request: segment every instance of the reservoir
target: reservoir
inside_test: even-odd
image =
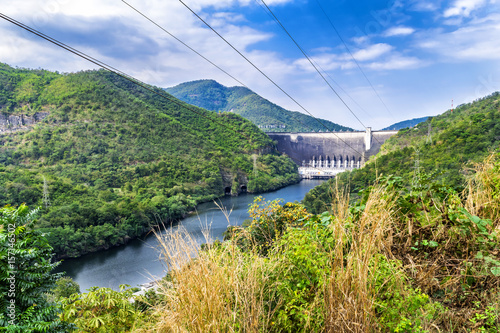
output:
[[[65,259],[55,271],[59,272],[63,271],[80,285],[81,293],[93,286],[108,287],[117,290],[120,284],[127,284],[133,287],[163,277],[166,273],[166,268],[159,259],[159,253],[157,249],[158,243],[154,234],[140,239],[136,239],[123,246],[112,248],[106,251],[91,253],[75,259]],[[248,208],[256,196],[262,196],[268,201],[276,199],[282,199],[286,202],[301,201],[309,190],[323,182],[323,180],[302,180],[301,182],[275,191],[261,194],[245,194],[235,197],[223,197],[216,202],[231,212],[229,219],[231,225],[241,225],[245,219],[249,219]],[[228,226],[228,221],[223,213],[213,201],[197,205],[196,213],[178,222],[174,227],[184,227],[199,244],[207,242],[202,232],[208,228],[212,240],[218,239],[222,240],[222,235]]]

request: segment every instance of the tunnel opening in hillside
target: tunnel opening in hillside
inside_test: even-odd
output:
[[[245,185],[241,185],[240,188],[240,192],[242,193],[246,193],[247,191],[247,186]]]
[[[227,195],[231,195],[231,187],[225,187],[224,190],[224,194]]]

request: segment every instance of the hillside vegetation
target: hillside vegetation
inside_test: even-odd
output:
[[[305,197],[303,201],[311,212],[320,213],[329,209],[328,203],[332,195],[331,190],[333,182],[338,182],[341,187],[348,186],[350,193],[356,193],[375,182],[377,175],[396,175],[402,177],[409,184],[416,181],[421,177],[430,177],[440,183],[460,191],[464,188],[468,165],[472,162],[477,162],[483,159],[490,153],[499,149],[500,145],[500,93],[496,92],[491,95],[448,111],[438,116],[430,118],[410,129],[403,129],[384,143],[379,154],[371,158],[363,168],[339,174],[336,180],[331,180],[311,190]]]
[[[32,276],[23,270],[16,276],[19,286],[26,284],[37,297],[24,300],[17,314],[21,321],[12,323],[4,315],[9,304],[2,298],[0,319],[10,331],[29,331],[32,327],[65,326],[89,332],[378,332],[479,332],[500,333],[500,154],[497,150],[498,93],[455,111],[430,120],[435,132],[431,141],[423,127],[405,131],[387,145],[377,158],[377,168],[384,168],[369,186],[360,187],[371,178],[358,178],[355,197],[351,196],[345,177],[318,188],[311,209],[299,203],[266,202],[263,198],[257,198],[249,211],[251,219],[242,226],[229,226],[223,242],[208,240],[202,248],[185,230],[178,229],[159,235],[161,256],[170,272],[158,283],[158,289],[141,296],[132,294],[134,290],[122,285],[120,291],[94,287],[81,294],[68,280],[55,280],[46,270],[50,257],[50,248],[46,245],[43,252],[37,252],[29,241],[11,242],[14,231],[21,239],[35,237],[45,244],[41,233],[32,230],[36,211],[29,212],[23,204],[17,210],[10,207],[0,209],[0,262],[3,282],[7,280],[9,243],[22,255],[15,264],[24,267],[33,260],[39,264],[29,266],[35,271],[42,271],[45,280],[40,284],[32,283]],[[412,147],[423,147],[412,171],[386,166],[385,156],[400,157]],[[11,163],[6,167],[26,173],[30,158],[15,137],[22,161],[21,167]],[[115,196],[126,196],[128,189],[116,188]],[[66,206],[64,211],[69,218],[77,206]],[[156,185],[155,178],[151,177],[145,193]],[[50,170],[51,165],[40,159],[37,163]],[[318,215],[311,211],[322,208],[326,210]],[[78,75],[100,75],[104,73],[91,72]],[[40,292],[47,292],[46,299],[39,298]],[[465,160],[469,169],[459,169]],[[43,214],[37,224],[47,220]],[[2,282],[4,293],[9,286]],[[7,156],[15,161],[20,156]],[[22,292],[15,293],[22,301]],[[23,135],[34,135],[35,130]],[[321,200],[323,206],[315,206]]]
[[[225,188],[230,188],[235,195],[245,185],[250,192],[268,191],[298,181],[296,165],[288,158],[281,156],[272,149],[272,141],[252,123],[233,113],[215,113],[194,107],[195,113],[183,106],[165,99],[112,74],[104,71],[89,71],[66,75],[40,70],[15,69],[0,63],[0,115],[5,122],[0,127],[0,206],[25,204],[43,207],[36,227],[47,233],[49,241],[59,256],[74,256],[124,243],[129,239],[141,235],[159,223],[168,223],[183,216],[200,202],[224,195]],[[21,117],[40,120],[40,113],[47,116],[33,126],[18,126],[12,122]]]
[[[171,271],[160,281],[158,291],[135,297],[133,305],[128,301],[132,296],[130,289],[118,292],[105,288],[94,288],[85,293],[61,298],[63,309],[60,319],[88,332],[311,332],[465,332],[499,333],[500,323],[500,255],[498,249],[500,238],[500,154],[495,154],[475,166],[464,193],[459,193],[449,187],[425,179],[410,187],[399,177],[384,177],[379,183],[364,190],[361,199],[351,204],[348,192],[335,188],[330,203],[333,211],[313,216],[299,203],[266,202],[259,197],[250,208],[251,219],[246,226],[229,228],[226,240],[206,245],[200,249],[187,232],[180,230],[160,236],[162,256]]]
[[[382,129],[383,130],[399,130],[401,129],[414,127],[416,125],[427,120],[430,117],[422,117],[420,118],[416,118],[399,122]]]
[[[337,124],[327,120],[320,119],[320,122],[311,116],[295,111],[289,111],[263,98],[247,88],[237,86],[228,88],[220,84],[213,80],[197,80],[199,81],[186,82],[165,90],[185,102],[213,111],[229,111],[238,114],[251,121],[263,130],[267,132],[298,132],[335,131],[352,131],[353,129]]]

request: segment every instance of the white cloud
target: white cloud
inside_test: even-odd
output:
[[[233,23],[238,23],[246,21],[245,17],[241,14],[237,14],[232,12],[218,12],[213,15],[213,20],[220,20],[223,24],[228,22]]]
[[[140,16],[119,0],[1,0],[4,13],[49,34],[56,34],[56,38],[146,82],[165,87],[188,81],[205,78],[214,79],[228,87],[238,84]],[[421,72],[429,71],[429,77],[424,81],[438,81],[430,68],[414,71],[410,70],[428,65],[421,53],[423,48],[433,61],[438,53],[447,62],[451,57],[465,73],[471,60],[500,59],[500,17],[481,20],[476,18],[490,8],[491,0],[485,0],[482,9],[470,1],[453,15],[453,9],[460,5],[460,0],[406,0],[403,18],[400,14],[403,2],[399,1],[389,8],[391,19],[380,22],[380,28],[368,35],[358,33],[356,39],[346,34],[344,39],[353,41],[352,52],[382,95],[392,99],[400,97],[408,89],[407,97],[419,90],[418,85],[423,81]],[[313,113],[354,127],[358,125],[324,83],[306,59],[298,58],[299,51],[282,45],[285,37],[261,22],[249,21],[251,5],[259,10],[256,0],[185,0],[195,11],[215,26],[217,30],[283,88]],[[150,0],[125,0],[258,93],[276,103],[292,110],[300,109],[202,23],[178,1]],[[34,37],[5,22],[0,21],[0,61],[16,66],[72,72],[95,67],[91,64]],[[366,87],[367,83],[349,54],[337,44],[315,43],[317,39],[309,41],[307,51],[314,55],[314,60],[349,92],[356,87]],[[438,29],[446,21],[454,20],[465,21],[466,14],[470,16],[458,29],[452,26]],[[391,45],[379,42],[383,36],[411,36],[411,38],[393,38]],[[354,97],[365,96],[362,105],[374,104],[367,90]],[[281,5],[294,0],[267,0],[268,5]],[[446,9],[449,17],[444,20],[442,14]],[[420,49],[415,49],[414,41],[419,41]],[[337,115],[320,114],[326,110]],[[302,19],[297,11],[297,20]],[[493,79],[498,82],[498,73]],[[407,88],[413,84],[416,89]],[[415,21],[410,16],[415,13]],[[290,6],[290,10],[299,8]]]
[[[405,36],[413,34],[415,31],[415,29],[409,27],[399,26],[397,27],[393,27],[387,30],[382,34],[387,37],[396,36]]]
[[[383,43],[379,43],[370,46],[364,49],[359,50],[353,53],[354,58],[359,61],[364,61],[371,60],[377,58],[386,53],[390,52],[393,48],[391,45]]]
[[[353,53],[354,58],[359,62],[361,66],[374,70],[392,70],[411,69],[424,66],[424,62],[416,57],[408,56],[404,56],[397,52],[394,52],[394,47],[388,44],[379,43],[357,51]],[[325,53],[312,57],[313,62],[325,71],[342,70],[349,70],[357,67],[350,54],[346,53],[339,54],[329,53]],[[314,72],[315,71],[307,59],[303,58],[294,61],[294,65],[302,71]]]
[[[336,54],[325,53],[323,54],[311,57],[310,58],[316,66],[318,66],[325,71],[329,71],[341,68],[344,62],[339,60],[339,58]],[[314,68],[306,58],[301,58],[294,61],[293,63],[296,67],[302,71],[314,72],[316,71]]]
[[[227,8],[238,5],[240,6],[257,5],[254,0],[188,0],[182,0],[194,10],[199,10],[203,8],[209,7],[213,7],[217,9]],[[266,3],[268,6],[287,4],[285,3],[293,2],[293,0],[267,0]],[[157,3],[161,0],[152,0]]]
[[[466,61],[489,60],[500,60],[500,39],[497,37],[500,36],[500,14],[495,14],[479,20],[472,21],[467,25],[450,32],[445,32],[436,30],[422,37],[422,41],[418,45],[426,50],[437,53],[445,57],[445,59],[456,59]]]
[[[459,16],[463,16],[468,17],[471,13],[474,10],[484,6],[486,4],[486,0],[456,0],[450,8],[446,9],[443,15],[445,17]]]
[[[356,37],[352,38],[353,42],[354,42],[359,45],[367,43],[369,41],[369,37],[367,36],[359,36],[361,37]]]
[[[407,57],[399,55],[394,55],[383,61],[378,62],[374,62],[367,65],[369,69],[378,70],[393,70],[414,69],[422,66],[425,64],[421,60],[415,57]]]
[[[440,8],[439,7],[439,3],[442,1],[436,1],[434,0],[433,2],[416,0],[410,5],[410,9],[414,11],[424,12],[428,12],[435,11]]]

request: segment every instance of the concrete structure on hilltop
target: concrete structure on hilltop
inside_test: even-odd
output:
[[[342,132],[308,133],[266,133],[270,138],[277,142],[277,149],[291,157],[299,166],[299,173],[305,178],[320,178],[331,177],[338,173],[343,171],[362,167],[369,157],[375,155],[379,151],[382,144],[390,137],[399,131],[373,131],[368,127],[365,132]]]

